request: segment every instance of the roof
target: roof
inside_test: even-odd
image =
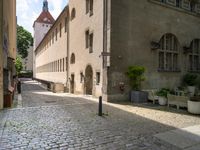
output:
[[[52,24],[55,22],[54,18],[52,16],[49,12],[50,11],[42,11],[38,18],[36,19],[33,25],[34,27],[35,23],[36,22],[41,23]]]
[[[59,20],[61,18],[62,14],[64,14],[65,11],[68,11],[69,7],[68,5],[66,6],[65,7],[56,20],[48,31],[45,35],[41,42],[39,44],[34,51],[37,52],[38,49],[43,42],[49,34],[53,29],[56,24]],[[68,13],[68,15],[69,15],[69,14]]]

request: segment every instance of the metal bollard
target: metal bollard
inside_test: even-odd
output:
[[[100,96],[99,99],[99,110],[98,115],[100,116],[104,115],[102,113],[102,96]]]

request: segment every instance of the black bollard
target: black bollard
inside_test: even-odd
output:
[[[18,80],[17,87],[18,94],[21,94],[21,82],[19,81]]]
[[[102,96],[100,96],[99,99],[99,110],[98,115],[100,116],[104,115],[102,113]]]

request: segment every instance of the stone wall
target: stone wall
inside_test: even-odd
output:
[[[128,66],[135,65],[140,65],[146,67],[146,74],[145,72],[146,79],[143,85],[143,89],[149,89],[166,87],[167,88],[173,88],[179,86],[181,81],[181,77],[187,72],[188,68],[188,55],[183,53],[183,46],[189,46],[192,40],[196,38],[200,38],[200,31],[199,29],[200,19],[198,15],[189,11],[166,5],[159,2],[155,2],[151,0],[128,0],[124,1],[118,0],[112,0],[111,10],[112,12],[111,20],[112,24],[111,30],[111,65],[108,72],[108,93],[109,97],[108,100],[118,100],[127,99],[129,90],[129,83],[125,73],[127,70]],[[158,72],[158,50],[151,50],[151,45],[149,44],[153,41],[158,42],[165,33],[170,33],[174,34],[177,38],[180,46],[179,49],[179,56],[180,72]],[[120,95],[119,85],[120,81],[125,83],[125,92]]]

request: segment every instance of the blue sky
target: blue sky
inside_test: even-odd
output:
[[[17,2],[17,23],[22,26],[26,29],[33,34],[33,26],[32,28],[33,23],[39,15],[41,13],[43,4],[43,0],[16,0]],[[55,19],[56,19],[66,5],[67,5],[68,1],[69,0],[48,0],[49,6],[49,10]]]

